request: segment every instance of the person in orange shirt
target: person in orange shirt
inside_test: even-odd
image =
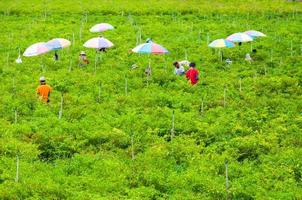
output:
[[[36,91],[39,96],[39,99],[45,102],[49,102],[49,98],[51,91],[52,93],[52,88],[50,86],[46,85],[46,81],[44,76],[43,76],[39,78],[40,82],[40,86],[37,89]]]

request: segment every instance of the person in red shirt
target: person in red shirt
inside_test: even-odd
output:
[[[194,85],[198,82],[199,78],[199,73],[197,69],[195,69],[196,64],[193,62],[192,61],[189,65],[190,68],[189,69],[186,73],[186,78],[190,81],[192,85]]]

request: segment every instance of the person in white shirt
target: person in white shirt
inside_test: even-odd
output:
[[[250,63],[252,62],[252,59],[249,53],[247,53],[245,57],[245,60]]]
[[[185,73],[185,71],[184,66],[188,67],[190,63],[189,61],[186,60],[182,61],[177,61],[173,62],[174,67],[175,65],[174,74],[179,75],[184,75]]]

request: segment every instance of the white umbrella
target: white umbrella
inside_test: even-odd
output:
[[[248,35],[244,33],[235,33],[231,35],[226,38],[226,40],[233,42],[248,42],[253,41],[253,38]]]
[[[108,48],[114,46],[114,44],[110,41],[107,39],[103,37],[96,37],[98,38],[93,38],[85,42],[83,46],[87,48],[92,48],[97,49]]]
[[[99,23],[101,24],[97,24],[90,28],[90,32],[104,32],[102,31],[111,30],[115,28],[110,24],[106,23]]]
[[[27,48],[23,54],[23,56],[29,57],[34,56],[40,55],[46,53],[50,51],[50,50],[46,45],[46,43],[42,42],[38,42],[40,43],[36,43]]]
[[[257,37],[265,37],[267,36],[263,33],[258,31],[252,30],[248,30],[250,31],[245,31],[244,33],[252,37],[252,38]]]
[[[71,44],[72,43],[68,40],[63,38],[57,38],[53,39],[47,42],[46,45],[49,49],[54,50],[62,49],[70,46]]]

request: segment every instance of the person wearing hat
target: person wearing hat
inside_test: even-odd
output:
[[[79,57],[79,66],[84,66],[88,64],[89,64],[89,62],[87,58],[86,53],[83,51],[81,51]]]
[[[183,61],[177,61],[173,62],[174,67],[175,65],[174,74],[177,75],[184,75],[185,73],[184,65],[185,66],[187,66],[188,67],[190,63],[189,61],[185,60]]]
[[[41,78],[40,76],[39,82],[40,80],[40,85],[36,90],[37,94],[39,95],[39,99],[42,101],[47,102],[49,102],[49,98],[51,91],[52,93],[52,88],[50,86],[46,85],[46,80],[44,76],[42,76]]]

